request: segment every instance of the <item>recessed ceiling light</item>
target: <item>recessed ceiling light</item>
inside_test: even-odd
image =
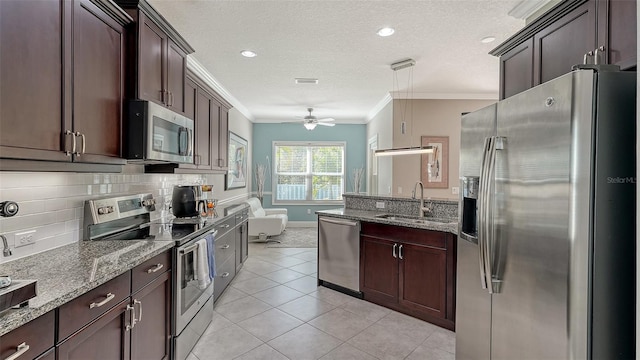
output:
[[[252,57],[256,57],[257,55],[254,51],[248,50],[243,50],[242,52],[241,50],[241,55],[245,57],[252,58]]]
[[[480,40],[482,44],[483,43],[490,43],[496,40],[496,37],[492,36],[488,36],[486,37],[485,37]]]
[[[383,27],[377,31],[377,35],[384,37],[391,36],[395,31],[393,28],[389,27]]]

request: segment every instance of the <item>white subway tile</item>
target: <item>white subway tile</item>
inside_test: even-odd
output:
[[[68,202],[64,199],[58,198],[56,199],[52,199],[44,201],[45,204],[44,209],[46,211],[52,211],[66,209],[68,208]]]
[[[56,218],[57,222],[64,222],[69,220],[73,220],[75,217],[75,209],[71,208],[73,209],[68,209],[56,211]]]

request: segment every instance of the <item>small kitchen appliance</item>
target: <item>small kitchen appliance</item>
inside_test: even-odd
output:
[[[207,214],[206,203],[203,197],[202,187],[198,185],[192,186],[174,186],[172,196],[172,212],[174,216],[181,218],[188,218],[195,217]]]

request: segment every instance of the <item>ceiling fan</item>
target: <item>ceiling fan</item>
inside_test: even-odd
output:
[[[313,130],[317,125],[326,126],[335,126],[335,123],[331,123],[336,120],[332,118],[325,118],[319,119],[312,115],[313,108],[306,108],[309,113],[307,116],[301,117],[297,117],[303,120],[302,122],[304,126],[307,130]]]

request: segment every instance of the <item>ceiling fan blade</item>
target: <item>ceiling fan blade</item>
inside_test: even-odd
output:
[[[331,127],[336,125],[335,123],[319,122],[318,121],[317,125],[326,126],[327,126]]]
[[[318,122],[331,122],[336,120],[333,118],[323,118],[321,119],[317,119]]]

